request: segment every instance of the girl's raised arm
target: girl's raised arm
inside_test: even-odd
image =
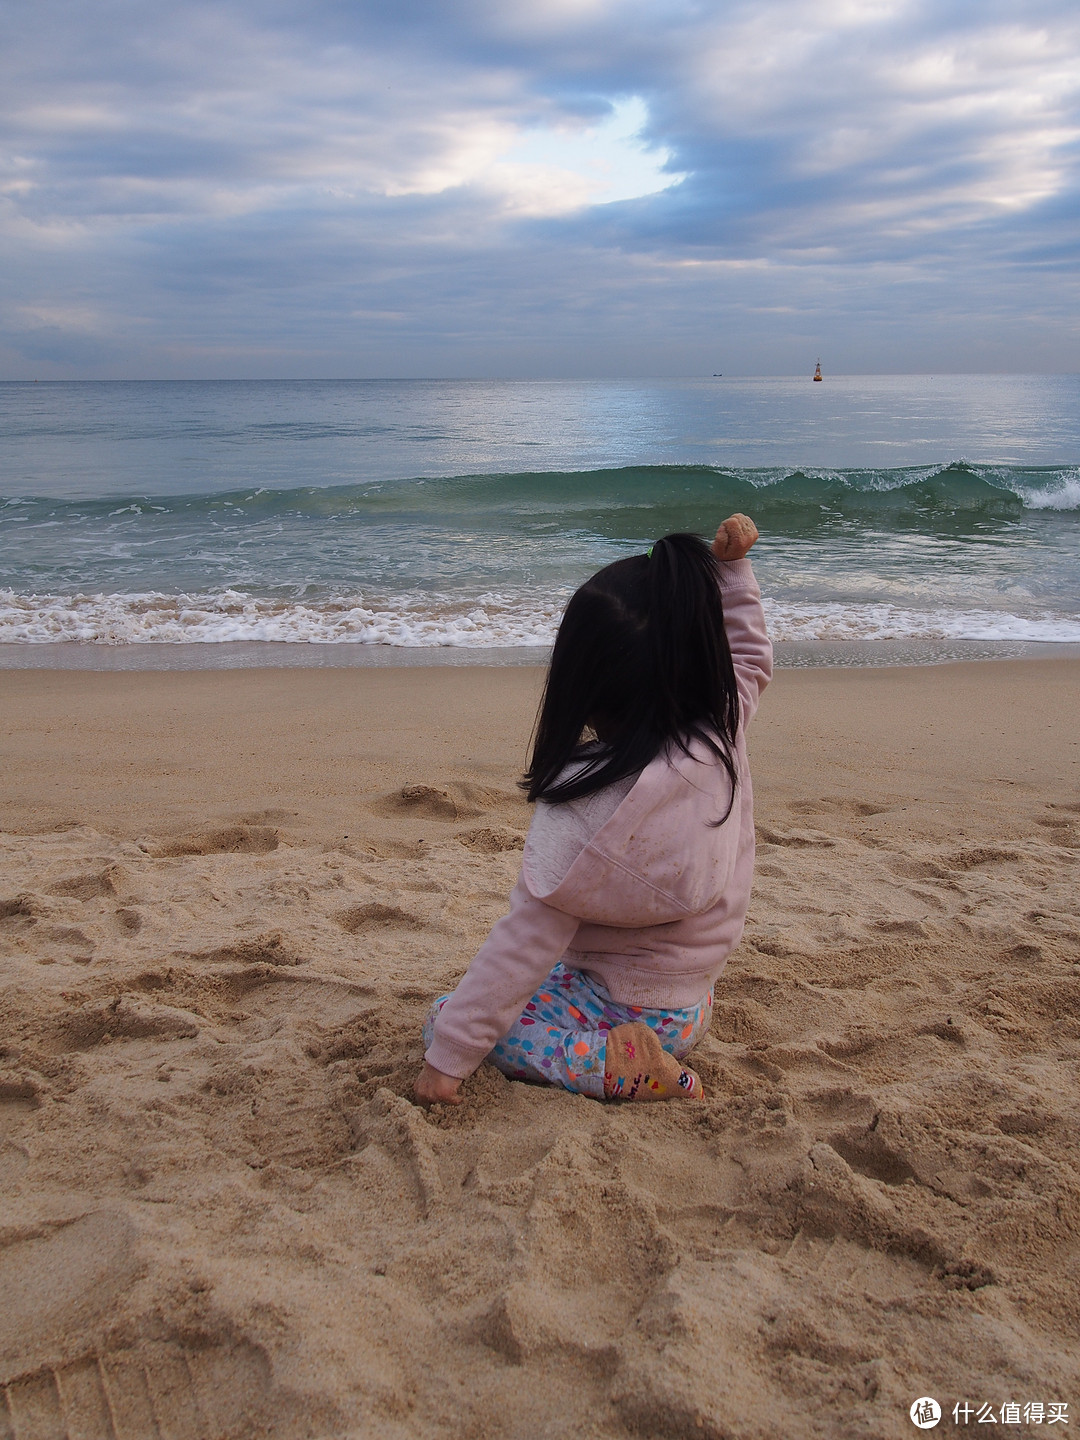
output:
[[[712,545],[713,553],[720,562],[720,582],[724,613],[724,623],[740,693],[743,725],[747,724],[756,710],[760,696],[772,675],[772,647],[768,636],[757,583],[747,556],[759,533],[756,524],[747,515],[735,514],[721,524]]]

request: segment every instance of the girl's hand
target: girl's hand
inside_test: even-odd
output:
[[[711,549],[718,560],[732,561],[744,558],[760,535],[754,522],[744,514],[736,513],[724,521],[717,530]]]
[[[446,1075],[425,1062],[422,1070],[414,1085],[414,1096],[418,1104],[427,1105],[435,1103],[460,1104],[463,1098],[458,1092],[462,1083],[460,1079]]]

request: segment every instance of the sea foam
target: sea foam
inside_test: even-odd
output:
[[[466,602],[445,597],[393,597],[377,602],[358,596],[322,601],[288,601],[225,589],[203,594],[22,595],[0,590],[0,643],[80,642],[99,645],[205,643],[248,641],[424,647],[489,648],[551,645],[567,595],[545,596],[484,594]],[[1021,615],[1006,610],[915,608],[882,603],[812,602],[764,598],[770,632],[776,641],[945,639],[1080,642],[1080,617],[1047,610]]]

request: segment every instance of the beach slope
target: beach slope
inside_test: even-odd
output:
[[[1080,1419],[1080,749],[1075,718],[1080,662],[1065,659],[887,670],[781,671],[751,732],[761,850],[748,932],[718,986],[714,1028],[694,1054],[707,1102],[620,1108],[478,1072],[460,1109],[422,1112],[408,1100],[428,1001],[453,985],[509,896],[529,815],[515,788],[543,675],[522,669],[176,672],[10,672],[3,677],[0,891],[0,1435],[215,1437],[702,1437],[909,1436],[911,1401],[930,1394],[945,1407],[1066,1402]]]

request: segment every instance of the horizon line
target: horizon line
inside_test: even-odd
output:
[[[813,379],[813,372],[808,370],[779,373],[700,372],[677,375],[621,375],[601,374],[585,376],[549,375],[516,376],[500,375],[425,375],[421,376],[369,375],[282,376],[145,376],[0,378],[0,385],[67,384],[148,384],[285,383],[289,384],[442,383],[568,383],[691,381],[718,379],[743,380],[770,380]],[[1080,375],[1080,370],[982,370],[937,370],[825,372],[824,380],[840,380],[886,378],[1070,378]]]

